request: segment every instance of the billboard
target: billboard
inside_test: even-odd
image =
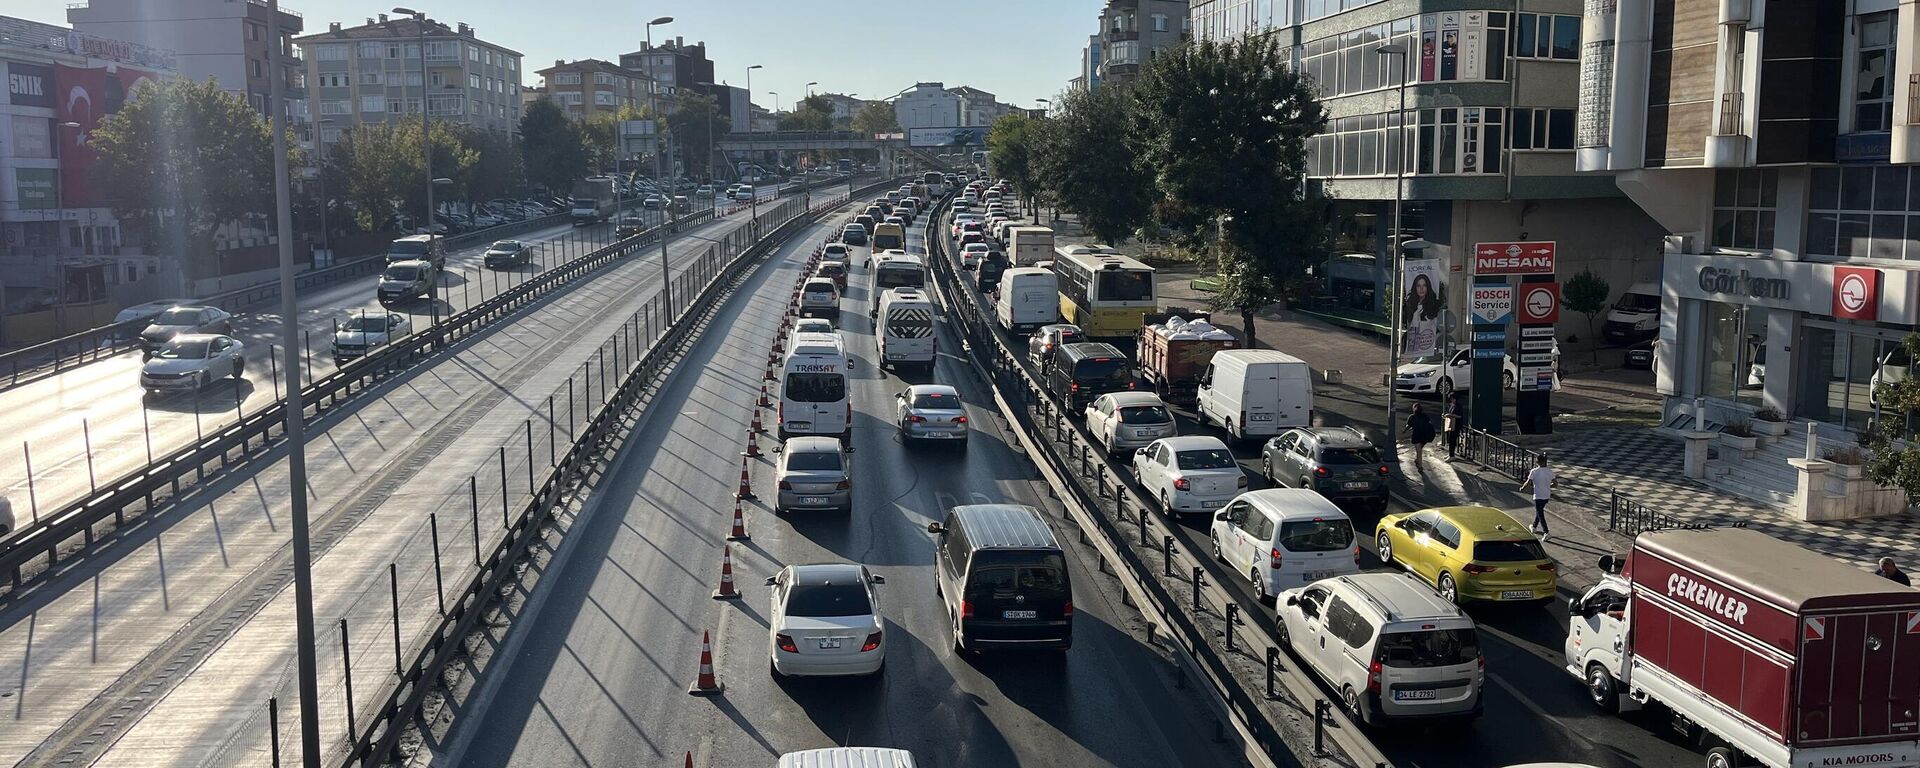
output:
[[[1552,241],[1529,241],[1525,242],[1488,242],[1476,243],[1474,247],[1474,275],[1520,275],[1555,274],[1556,243]]]
[[[7,83],[8,103],[20,106],[54,107],[52,69],[48,66],[15,61],[0,61],[5,66]]]
[[[60,65],[55,71],[56,120],[77,123],[80,127],[76,130],[59,132],[57,139],[62,142],[60,170],[66,205],[73,207],[88,207],[98,200],[87,177],[97,155],[86,140],[102,118],[118,111],[141,81],[158,81],[159,75],[123,66],[111,70],[103,68],[83,68]]]
[[[989,126],[968,126],[964,127],[930,128],[913,128],[908,130],[908,144],[912,147],[963,147],[967,146],[984,147]]]
[[[58,203],[57,191],[58,175],[56,168],[15,168],[15,196],[20,210],[50,210],[56,208]]]
[[[1439,259],[1410,259],[1403,262],[1402,290],[1404,294],[1400,308],[1403,346],[1402,355],[1414,358],[1427,357],[1438,353],[1440,345],[1440,333],[1446,295],[1444,281],[1445,269]]]

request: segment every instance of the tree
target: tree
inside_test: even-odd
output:
[[[698,178],[712,179],[711,161],[714,147],[720,138],[730,132],[731,125],[721,114],[715,99],[704,94],[683,92],[680,97],[680,109],[667,116],[668,130],[686,162],[688,174]]]
[[[1151,211],[1152,193],[1149,177],[1139,171],[1134,147],[1120,128],[1125,125],[1129,101],[1125,86],[1107,85],[1096,89],[1071,92],[1059,98],[1060,117],[1043,122],[1035,170],[1041,185],[1052,191],[1059,205],[1078,214],[1084,227],[1103,242],[1121,243],[1147,221]]]
[[[583,152],[586,157],[586,170],[595,173],[614,167],[619,159],[617,116],[609,113],[601,113],[580,121],[577,125]]]
[[[87,140],[98,155],[90,180],[102,190],[110,190],[115,210],[122,220],[147,236],[162,253],[194,254],[210,251],[216,227],[251,213],[263,213],[273,202],[272,134],[262,116],[240,97],[222,89],[213,82],[180,79],[140,85],[119,111],[102,119]]]
[[[901,128],[892,104],[885,102],[875,101],[866,103],[851,119],[851,129],[864,134],[898,132]]]
[[[821,95],[813,95],[801,100],[792,111],[782,115],[778,121],[778,130],[813,131],[832,131],[832,106],[830,101]]]
[[[1008,180],[1031,208],[1036,192],[1035,156],[1043,128],[1038,121],[1019,114],[1008,114],[995,121],[986,138],[991,171],[994,176]]]
[[[1865,463],[1866,475],[1882,486],[1903,490],[1909,505],[1920,503],[1920,449],[1913,444],[1913,414],[1920,409],[1920,380],[1910,376],[1882,376],[1874,393],[1880,413],[1875,416],[1860,438],[1860,442],[1870,453]],[[1909,333],[1901,344],[1909,360],[1920,359],[1920,334]]]
[[[543,97],[528,104],[520,122],[520,146],[528,181],[555,194],[567,194],[573,181],[583,176],[589,166],[584,144],[577,128],[550,97]]]
[[[1138,164],[1152,173],[1159,196],[1152,209],[1156,223],[1195,251],[1218,239],[1219,277],[1226,288],[1215,297],[1224,306],[1239,310],[1250,344],[1254,311],[1283,298],[1286,285],[1324,252],[1326,235],[1316,207],[1304,197],[1306,141],[1326,127],[1326,113],[1307,80],[1288,66],[1288,59],[1277,42],[1260,36],[1225,42],[1207,40],[1165,51],[1147,65],[1129,91],[1128,132],[1139,153]]]
[[[392,124],[364,124],[348,130],[334,147],[329,162],[337,167],[344,196],[356,208],[356,221],[366,230],[378,229],[399,212],[406,211],[425,227],[426,185],[425,146],[419,121],[403,121]],[[480,162],[480,151],[464,142],[461,133],[465,128],[444,121],[432,122],[433,177],[453,179],[454,187],[435,190],[436,207],[451,196],[470,194],[476,167]]]
[[[1587,319],[1594,364],[1598,363],[1599,336],[1596,330],[1598,316],[1607,309],[1607,301],[1610,295],[1610,286],[1607,281],[1588,269],[1584,269],[1564,283],[1563,292],[1563,301],[1567,309],[1585,315]]]

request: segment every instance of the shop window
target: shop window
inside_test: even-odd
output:
[[[1773,247],[1778,187],[1778,175],[1774,169],[1740,169],[1717,171],[1715,186],[1713,245],[1718,248],[1760,251],[1770,251]]]
[[[1887,259],[1920,259],[1920,206],[1920,176],[1905,166],[1842,166],[1813,168],[1808,200],[1806,257],[1835,260],[1868,258]]]
[[[1892,71],[1895,53],[1894,31],[1895,11],[1880,12],[1857,16],[1857,43],[1854,53],[1854,91],[1853,130],[1857,132],[1886,131],[1891,129],[1893,88]]]
[[[1705,305],[1707,341],[1702,395],[1758,404],[1760,400],[1766,374],[1767,312],[1764,307],[1716,302],[1710,302]]]

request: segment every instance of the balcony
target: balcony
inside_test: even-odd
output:
[[[1749,142],[1744,130],[1744,92],[1732,91],[1721,95],[1712,133],[1706,138],[1705,165],[1709,167],[1743,167],[1751,164],[1747,159]]]

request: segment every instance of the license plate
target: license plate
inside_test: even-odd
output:
[[[824,505],[828,501],[826,497],[810,496],[812,497],[802,497],[799,502],[804,505]]]
[[[1138,438],[1147,438],[1156,436],[1156,430],[1150,429],[1136,429],[1134,432],[1134,436]]]
[[[1401,701],[1433,700],[1437,698],[1437,692],[1432,690],[1394,690],[1393,700]]]
[[[1529,600],[1534,598],[1534,592],[1530,590],[1510,590],[1499,593],[1502,600]]]
[[[1309,582],[1317,581],[1330,578],[1335,574],[1331,571],[1310,571],[1305,574],[1305,580]]]
[[[1353,482],[1345,482],[1343,487],[1348,490],[1364,490],[1370,487],[1370,483],[1363,481],[1357,481]]]
[[[1200,505],[1204,508],[1215,508],[1224,505],[1225,500],[1203,500]]]
[[[818,647],[823,650],[829,650],[841,648],[842,642],[840,639],[829,638],[827,639],[822,639],[818,641]]]
[[[904,353],[888,353],[887,358],[890,359],[904,359],[905,357]]]
[[[811,426],[811,422],[797,421],[790,421],[786,423],[788,431],[795,432],[810,430]]]
[[[1268,413],[1250,413],[1251,421],[1260,422],[1269,422],[1274,420],[1274,414]]]
[[[1008,619],[1032,619],[1037,618],[1037,611],[1033,610],[1008,610],[1003,612],[1003,618]]]

